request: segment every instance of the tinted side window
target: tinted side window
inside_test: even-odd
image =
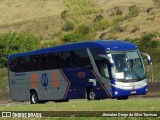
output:
[[[28,56],[24,57],[20,57],[13,59],[11,59],[9,64],[10,68],[11,71],[18,72],[27,72],[31,71],[48,70],[52,69],[67,68],[84,67],[89,65],[90,64],[91,64],[88,54],[86,50],[87,49],[79,49],[81,50],[65,51],[67,52],[52,53],[37,55]]]
[[[9,61],[9,67],[11,71],[15,71],[15,58],[11,59]]]
[[[30,63],[31,59],[30,61],[31,58],[28,56],[23,58],[25,59],[25,61],[24,66],[22,67],[24,67],[23,72],[28,71],[29,71],[31,66]],[[33,60],[32,62],[34,62]]]
[[[87,52],[86,49],[78,49],[80,50],[76,50],[64,52],[58,53],[58,60],[60,68],[72,68],[79,67],[83,67],[87,66],[91,63]]]
[[[87,52],[86,49],[81,49],[83,50],[77,50],[73,51],[75,52],[75,62],[77,63],[75,63],[77,67],[84,67],[90,65],[91,63]]]
[[[60,52],[62,53],[58,53],[58,59],[59,67],[62,68],[69,68],[70,67],[69,64],[70,64],[69,61],[70,57],[70,53],[68,52]]]
[[[57,53],[49,53],[47,56],[46,68],[47,67],[46,69],[58,69],[59,68],[58,65],[58,58]]]

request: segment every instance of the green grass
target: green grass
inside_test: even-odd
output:
[[[119,101],[117,100],[106,100],[94,101],[80,100],[76,100],[68,102],[56,103],[52,102],[45,104],[23,104],[17,104],[9,106],[0,106],[0,111],[31,111],[29,112],[36,111],[57,111],[56,115],[57,113],[58,115],[58,111],[99,111],[106,111],[106,113],[110,111],[135,111],[136,114],[136,111],[160,111],[160,104],[159,100],[150,100],[130,99],[128,100]],[[76,119],[83,120],[93,119],[94,120],[108,119],[115,120],[124,120],[122,119],[129,120],[140,120],[149,120],[154,118],[152,117],[73,117],[72,120]],[[68,120],[70,118],[68,117],[55,117],[53,118],[59,120],[64,119]],[[52,118],[33,118],[34,120],[45,119],[54,119]],[[155,117],[154,120],[158,120],[159,118],[160,117]]]
[[[56,103],[53,102],[45,104],[23,104],[25,105],[19,104],[8,106],[0,106],[0,110],[3,111],[35,111],[39,110],[46,111],[160,111],[160,104],[159,100],[146,100],[134,99],[130,99],[128,100],[124,100],[120,101],[116,100],[106,100],[94,101],[80,100],[76,100],[68,102]]]

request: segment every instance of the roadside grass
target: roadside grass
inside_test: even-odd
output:
[[[9,106],[0,106],[0,111],[38,111],[36,110],[41,111],[160,111],[160,104],[159,100],[155,100],[151,99],[146,100],[138,99],[131,99],[127,100],[97,100],[93,101],[81,100],[76,100],[67,102],[57,103],[51,102],[44,104],[22,104],[17,104]]]
[[[107,112],[112,111],[114,114],[114,111],[120,112],[131,111],[135,113],[136,113],[136,111],[140,112],[141,111],[145,113],[145,111],[160,111],[160,104],[159,100],[150,100],[134,99],[130,99],[128,100],[124,100],[120,101],[116,100],[97,100],[93,101],[81,100],[76,100],[68,102],[56,103],[52,102],[45,104],[22,104],[17,104],[10,106],[0,106],[0,111],[22,111],[20,112],[27,111],[31,112],[36,111],[58,111],[56,112],[63,111],[98,111],[109,111]],[[108,119],[113,120],[153,120],[151,119],[157,120],[160,118],[158,117],[76,117],[72,116],[74,117],[49,117],[37,118],[33,118],[31,119],[34,120],[43,120],[47,119],[48,120],[52,119],[59,120],[66,120],[70,119],[75,120],[75,119],[82,120],[86,120],[90,119],[95,120],[104,120]],[[13,120],[18,118],[11,118]],[[30,119],[32,118],[25,118],[26,119]],[[7,119],[3,119],[1,120],[5,120]],[[25,119],[23,118],[21,118],[21,119]]]

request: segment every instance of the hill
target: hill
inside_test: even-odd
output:
[[[102,32],[107,32],[111,36],[115,37],[118,39],[122,39],[129,38],[139,37],[145,32],[160,32],[160,26],[156,25],[160,23],[160,13],[158,8],[154,4],[153,0],[147,0],[143,1],[137,0],[132,1],[124,0],[80,0],[79,1],[73,0],[38,0],[34,1],[30,0],[23,0],[25,1],[16,0],[12,1],[8,0],[0,0],[0,33],[5,33],[9,31],[24,32],[32,34],[42,39],[54,39],[55,35],[60,32],[66,20],[70,20],[77,24],[76,26],[83,23],[95,24],[94,20],[97,15],[101,15],[106,18],[110,20],[114,17],[116,10],[123,11],[121,17],[125,17],[128,13],[129,6],[136,5],[140,11],[139,15],[135,17],[130,19],[126,19],[120,22],[118,26],[125,30],[121,32],[116,32],[113,36],[112,32],[110,28],[103,30],[96,30],[96,36],[93,36],[92,39],[98,39]],[[64,20],[61,16],[64,11],[66,11],[66,17]],[[137,30],[133,32],[136,28]]]
[[[42,36],[47,39],[48,35],[51,35],[57,31],[57,26],[62,26],[62,25],[60,17],[62,11],[64,10],[66,6],[64,4],[62,0],[33,0],[12,0],[14,1],[6,0],[0,0],[0,33],[5,33],[9,31],[13,31],[20,32],[22,31],[28,33],[33,34],[36,36]]]
[[[160,9],[156,7],[154,1],[152,0],[144,0],[146,1],[140,0],[136,0],[132,1],[128,0],[111,0],[113,1],[107,0],[101,0],[99,1],[98,1],[97,5],[103,9],[104,13],[105,13],[110,16],[114,13],[116,9],[120,9],[123,13],[123,16],[125,16],[128,14],[129,10],[128,11],[129,6],[136,5],[140,11],[138,16],[123,20],[123,21],[119,23],[120,27],[125,30],[121,31],[123,32],[118,31],[115,35],[118,39],[133,38],[140,37],[143,33],[160,32],[160,27],[156,25],[160,24]]]

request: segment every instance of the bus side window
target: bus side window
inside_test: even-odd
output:
[[[75,59],[75,63],[77,67],[85,67],[91,65],[90,63],[91,63],[87,52],[86,49],[81,49],[73,51],[75,52],[75,56],[77,56],[73,59]]]
[[[9,62],[9,67],[11,71],[14,71],[14,66],[13,62],[14,60],[13,59],[9,59],[8,64]]]
[[[55,53],[51,53],[47,55],[47,66],[46,64],[47,68],[48,69],[58,69],[58,63],[57,54]]]
[[[32,71],[36,70],[35,65],[36,67],[36,60],[35,56],[27,56],[25,59],[26,66],[25,70],[26,72],[31,71]]]
[[[13,72],[16,72],[17,64],[17,60],[15,59],[17,58],[13,59],[13,63],[12,68],[13,66]]]
[[[25,70],[24,66],[25,64],[25,58],[23,57],[21,57],[20,70],[20,72],[24,72]]]
[[[45,55],[40,55],[40,59],[39,57],[40,61],[39,66],[39,70],[46,70],[47,68],[46,64],[47,60],[47,59]]]
[[[76,61],[75,63],[76,59],[76,55],[74,51],[69,51],[65,62],[66,62],[67,67],[71,68],[75,68],[76,66]]]
[[[17,59],[17,67],[16,72],[20,72],[21,68],[21,58],[19,56]]]
[[[71,68],[80,67],[84,67],[88,65],[90,65],[90,63],[91,63],[87,52],[86,49],[79,49],[77,50],[70,51],[59,53],[58,54],[58,60],[57,60],[59,64],[60,68]]]

